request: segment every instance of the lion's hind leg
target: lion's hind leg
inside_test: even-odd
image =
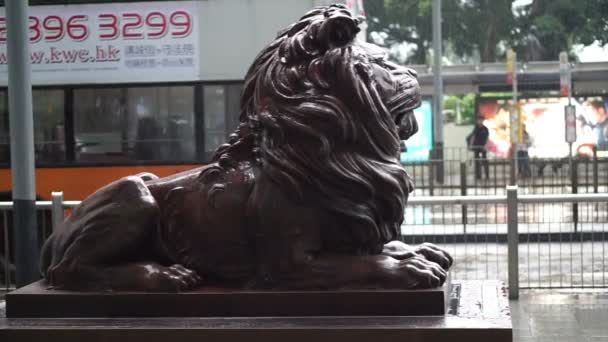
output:
[[[64,289],[87,290],[124,290],[177,291],[191,288],[199,279],[194,273],[178,265],[162,265],[154,250],[154,239],[159,222],[159,207],[141,177],[131,176],[119,180],[97,191],[82,202],[66,220],[63,227],[51,236],[44,247],[42,264],[44,273],[51,286]]]

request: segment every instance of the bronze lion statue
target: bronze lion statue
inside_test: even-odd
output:
[[[410,246],[398,241],[406,202],[414,185],[399,161],[400,143],[418,130],[413,111],[420,101],[416,72],[387,61],[384,50],[355,39],[359,22],[343,5],[315,8],[279,34],[255,59],[246,75],[241,101],[240,124],[227,143],[219,147],[211,164],[166,178],[159,178],[151,174],[140,174],[118,180],[96,191],[75,208],[62,227],[47,240],[42,251],[41,270],[51,287],[77,290],[184,291],[208,285],[253,289],[426,288],[440,286],[453,260],[446,252],[431,244]]]

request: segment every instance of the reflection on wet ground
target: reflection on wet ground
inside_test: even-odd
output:
[[[604,291],[600,292],[571,292],[552,290],[531,290],[522,293],[519,300],[510,302],[515,342],[541,342],[545,341],[558,342],[608,342],[608,293]]]
[[[520,288],[568,288],[591,287],[608,289],[608,243],[604,242],[562,243],[522,243],[519,247],[519,270]],[[452,271],[453,279],[482,279],[507,281],[507,245],[498,243],[469,243],[465,244],[438,244],[452,254],[455,261]]]

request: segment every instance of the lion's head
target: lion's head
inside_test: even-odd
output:
[[[241,102],[241,126],[231,141],[251,141],[252,148],[263,170],[295,200],[307,202],[310,198],[335,218],[324,230],[326,249],[364,254],[380,252],[383,244],[398,237],[408,194],[412,189],[411,181],[399,162],[400,140],[405,140],[417,131],[417,123],[412,112],[420,103],[419,89],[415,72],[387,61],[385,52],[375,46],[356,40],[359,22],[342,4],[313,9],[297,22],[278,34],[277,38],[256,57],[246,76]],[[218,149],[217,158],[229,149]]]

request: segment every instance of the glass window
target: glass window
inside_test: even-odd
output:
[[[205,149],[207,153],[215,151],[217,147],[226,141],[226,96],[224,86],[217,86],[207,86],[203,87],[204,97],[205,136]]]
[[[61,161],[65,161],[64,108],[64,90],[46,90],[33,90],[32,94],[33,98],[33,106],[35,153],[37,161],[52,162]]]
[[[35,150],[35,157],[37,162],[50,162],[65,161],[64,114],[64,94],[63,90],[36,89],[32,91],[33,103],[34,134]],[[10,133],[7,92],[4,90],[0,92],[0,162],[9,162],[10,158]]]
[[[123,91],[119,89],[79,89],[74,91],[74,120],[75,152],[77,160],[90,161],[126,159],[122,145],[124,129],[126,125],[124,113],[125,109]]]
[[[194,106],[194,87],[172,87],[168,89],[168,118],[167,137],[169,140],[169,154],[180,160],[194,160],[196,152],[195,137]]]
[[[226,104],[227,106],[227,133],[230,134],[237,128],[239,122],[240,110],[240,100],[242,89],[242,84],[232,84],[226,86],[227,94],[227,100]]]
[[[194,133],[194,97],[193,87],[158,87],[152,88],[128,88],[127,116],[129,121],[127,126],[129,130],[128,135],[129,146],[134,152],[136,160],[193,160],[195,152]]]
[[[228,135],[234,131],[238,125],[240,111],[239,110],[240,96],[242,89],[242,84],[232,84],[230,85],[211,85],[203,87],[204,105],[205,129],[205,149],[207,153],[211,153],[215,151],[217,147],[225,142]]]
[[[75,91],[75,119],[75,137],[77,145],[77,160],[126,161],[180,161],[193,160],[195,152],[194,135],[194,88],[190,86],[179,86],[177,87],[139,87],[115,89],[80,89]]]

